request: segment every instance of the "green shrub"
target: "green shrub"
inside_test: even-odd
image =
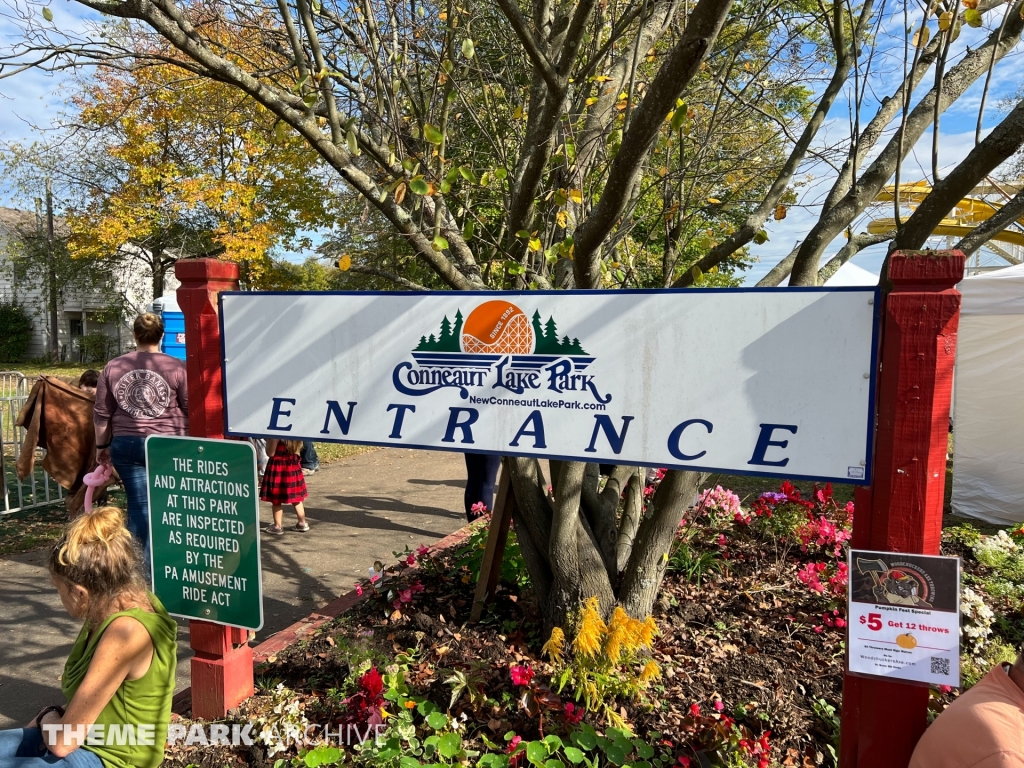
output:
[[[0,361],[7,362],[15,362],[23,360],[27,354],[32,331],[32,325],[30,316],[23,306],[10,299],[0,297]]]

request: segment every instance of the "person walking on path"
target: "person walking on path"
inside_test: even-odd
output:
[[[465,453],[465,459],[467,470],[467,482],[464,497],[465,510],[468,522],[472,522],[485,513],[493,510],[493,506],[496,480],[502,457],[495,455],[472,453]]]
[[[48,563],[50,576],[65,609],[74,618],[84,622],[64,668],[60,686],[68,702],[66,707],[54,705],[42,709],[25,728],[0,731],[0,768],[156,768],[163,762],[175,680],[177,645],[177,626],[157,598],[146,590],[138,544],[125,526],[121,509],[102,506],[72,521],[51,551]]]
[[[266,450],[270,458],[260,487],[260,499],[272,505],[274,523],[265,529],[267,533],[278,535],[283,533],[283,505],[288,504],[292,505],[298,518],[293,530],[301,532],[308,531],[303,504],[308,495],[307,488],[301,466],[299,454],[301,447],[301,441],[286,441],[271,438],[267,440]]]
[[[124,485],[127,497],[128,529],[142,547],[145,572],[149,573],[150,554],[149,521],[145,453],[145,438],[150,434],[186,436],[188,425],[187,367],[183,361],[159,352],[159,344],[164,332],[163,322],[158,315],[147,313],[136,318],[133,328],[137,349],[108,362],[98,379],[94,415],[98,464],[112,464]]]

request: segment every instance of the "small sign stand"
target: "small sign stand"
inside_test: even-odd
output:
[[[503,459],[494,508],[488,530],[488,537],[478,577],[470,619],[471,624],[480,621],[486,603],[493,600],[500,576],[502,562],[510,525],[516,506],[515,496],[511,486],[510,472],[507,463],[507,459]]]

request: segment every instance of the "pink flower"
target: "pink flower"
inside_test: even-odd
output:
[[[429,553],[429,547],[421,544],[417,549],[417,556],[421,558],[426,557]]]
[[[354,586],[355,586],[355,591],[357,595],[361,597],[363,594],[363,589],[361,584],[357,582]]]
[[[724,534],[720,534],[717,540],[718,545],[723,547],[727,545],[727,539]]]
[[[939,685],[938,688],[939,691],[944,694],[948,694],[952,689],[952,687],[947,685]]]
[[[381,575],[382,574],[374,572],[370,577],[370,581],[371,583],[375,583],[381,579]]]
[[[473,513],[478,515],[486,513],[488,510],[487,506],[481,501],[478,501],[471,506],[471,510]]]
[[[564,706],[564,713],[566,722],[570,724],[578,724],[582,719],[585,713],[584,708],[578,706],[572,702],[567,702]]]
[[[415,564],[416,560],[415,556],[413,554],[409,554],[405,561],[407,565],[411,566]]]
[[[534,672],[529,666],[521,665],[510,667],[511,679],[516,686],[528,686],[533,678]]]
[[[425,589],[421,582],[417,581],[411,585],[410,589],[412,593],[422,593]]]
[[[682,768],[690,768],[691,762],[690,758],[683,756],[679,756],[677,759],[677,764]]]
[[[510,741],[505,751],[507,755],[508,754],[512,753],[523,739],[518,735],[514,735]]]
[[[823,632],[823,626],[818,625],[813,627],[813,629],[816,633],[820,633],[819,634]]]
[[[725,709],[724,704],[721,699],[715,699],[714,704],[713,703],[714,708],[717,712],[721,712]]]
[[[841,628],[845,627],[846,625],[846,621],[842,618],[837,618],[835,621],[835,626]]]

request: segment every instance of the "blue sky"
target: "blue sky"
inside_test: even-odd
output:
[[[0,81],[0,140],[7,142],[26,142],[39,135],[36,127],[46,129],[59,112],[68,75],[51,75],[34,70]],[[782,222],[771,221],[767,227],[770,239],[760,246],[752,245],[751,252],[758,260],[747,273],[747,284],[755,283],[786,255],[814,224],[821,202],[831,185],[835,172],[824,163],[808,163],[800,172],[799,200]],[[876,103],[870,99],[891,93],[902,74],[904,23],[902,5],[883,20],[878,32],[880,44],[868,83],[868,94],[863,111],[862,124],[872,117]],[[940,164],[945,170],[954,166],[972,149],[984,80],[979,80],[943,115],[940,128]],[[1001,119],[1000,103],[1020,88],[1021,78],[1015,76],[1024,62],[1024,51],[1021,46],[996,66],[983,123],[985,133]],[[903,180],[913,181],[930,176],[931,131],[927,132],[903,165]],[[62,30],[82,30],[95,14],[72,1],[53,4],[54,23]],[[988,12],[983,29],[965,27],[951,50],[949,67],[959,60],[968,45],[975,49],[1001,19],[997,12]],[[835,104],[818,144],[835,143],[849,132],[850,99],[845,97]],[[885,254],[885,245],[864,249],[852,262],[877,274]],[[0,24],[6,30],[0,34],[0,47],[10,45],[17,30],[6,24]],[[25,204],[14,199],[0,181],[0,205]],[[826,252],[823,263],[843,245],[839,239]],[[861,232],[866,225],[866,218],[860,219],[854,229]],[[915,9],[910,19],[920,21],[920,9]],[[290,254],[290,258],[301,261],[305,254]],[[20,0],[1,0],[6,4]]]

